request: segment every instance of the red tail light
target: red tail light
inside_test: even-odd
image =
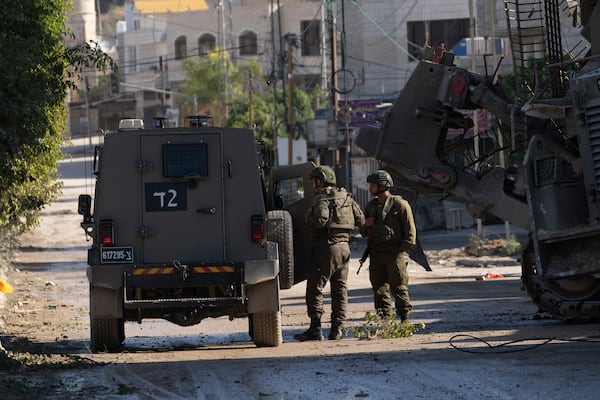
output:
[[[252,215],[251,218],[251,235],[252,241],[258,242],[265,239],[265,220],[264,216],[260,215]]]
[[[101,220],[99,226],[99,233],[100,237],[99,237],[101,244],[106,245],[114,245],[114,233],[113,224],[112,220]]]

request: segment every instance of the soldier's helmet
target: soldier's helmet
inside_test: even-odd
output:
[[[394,184],[391,176],[387,171],[383,170],[377,170],[369,175],[367,178],[367,182],[370,183],[376,183],[376,184],[384,186],[389,189],[389,188],[393,187]]]
[[[328,166],[324,165],[316,167],[311,173],[310,176],[312,178],[317,178],[321,180],[325,184],[331,185],[335,186],[337,184],[336,177],[334,170]]]

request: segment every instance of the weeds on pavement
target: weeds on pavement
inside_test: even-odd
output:
[[[369,340],[377,338],[398,338],[411,336],[416,332],[425,328],[425,324],[422,322],[415,324],[408,321],[402,321],[396,318],[394,314],[383,317],[371,311],[366,311],[365,322],[360,325],[352,328],[352,332],[356,338],[364,340]]]

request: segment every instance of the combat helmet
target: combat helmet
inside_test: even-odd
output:
[[[310,176],[312,178],[317,178],[321,180],[325,185],[330,185],[334,186],[337,184],[336,177],[334,170],[331,167],[324,165],[316,167],[311,173]]]
[[[367,183],[375,183],[383,186],[389,189],[394,185],[391,175],[387,171],[383,170],[377,170],[369,175],[367,178]]]

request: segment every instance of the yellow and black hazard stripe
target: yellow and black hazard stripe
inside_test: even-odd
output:
[[[175,272],[175,268],[173,267],[157,267],[153,268],[134,268],[132,272],[133,275],[149,275],[166,274],[170,274]]]
[[[222,273],[235,272],[235,267],[233,266],[202,266],[198,267],[193,267],[193,272],[196,273]]]
[[[154,267],[146,268],[134,268],[131,274],[136,276],[143,275],[150,275],[171,274],[179,271],[174,267]],[[236,271],[235,266],[196,266],[191,269],[195,273],[231,273]]]

